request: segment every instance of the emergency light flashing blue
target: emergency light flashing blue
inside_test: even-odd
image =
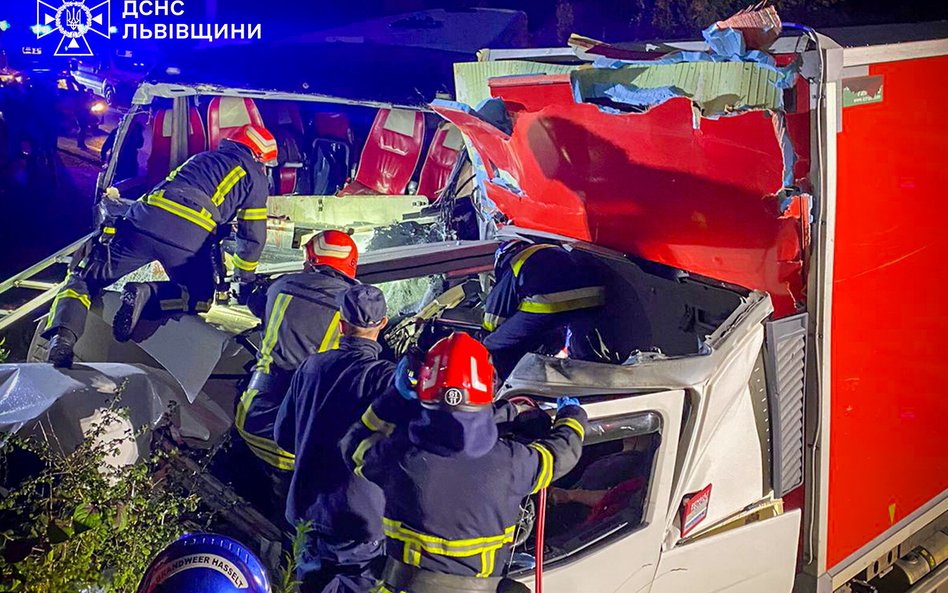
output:
[[[197,533],[183,536],[163,550],[153,561],[143,577],[137,593],[270,593],[270,587],[264,567],[258,558],[244,545],[229,537],[220,535]]]
[[[9,21],[5,20],[1,20],[3,21],[0,21],[0,32],[3,32],[9,30],[11,26]]]

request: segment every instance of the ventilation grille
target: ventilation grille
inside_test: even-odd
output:
[[[806,375],[807,313],[769,322],[765,331],[765,366],[772,436],[772,473],[775,497],[781,497],[803,483],[805,443],[805,411],[804,406]]]

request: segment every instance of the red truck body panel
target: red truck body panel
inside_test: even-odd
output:
[[[782,188],[784,160],[773,119],[761,110],[718,119],[702,118],[697,129],[690,99],[672,99],[643,113],[616,114],[573,100],[568,75],[498,79],[491,81],[493,95],[504,100],[513,122],[513,132],[508,136],[492,125],[460,109],[436,105],[435,110],[460,128],[470,138],[487,170],[508,183],[486,183],[487,193],[515,225],[574,237],[665,264],[746,287],[769,291],[779,316],[794,313],[803,297],[804,269],[803,247],[807,242],[808,212],[799,197],[782,213],[776,193]]]
[[[842,132],[837,136],[838,169],[832,315],[830,452],[827,565],[831,568],[948,488],[948,456],[945,451],[948,401],[944,385],[948,366],[945,349],[948,327],[944,277],[948,269],[948,231],[945,227],[945,204],[948,193],[948,117],[945,113],[945,82],[948,78],[948,56],[871,65],[868,74],[883,77],[883,101],[842,108]]]

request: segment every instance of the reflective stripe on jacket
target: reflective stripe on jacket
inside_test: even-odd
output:
[[[269,191],[267,178],[262,165],[256,162],[246,148],[231,142],[224,142],[218,150],[205,152],[193,156],[173,171],[129,210],[125,218],[140,231],[169,244],[196,251],[219,226],[233,222],[237,223],[237,246],[234,263],[240,273],[252,274],[256,269],[266,238],[266,210]]]
[[[434,572],[480,578],[500,575],[509,556],[522,500],[566,474],[580,460],[587,416],[579,406],[563,408],[547,437],[525,444],[497,436],[496,410],[456,413],[421,408],[416,402],[398,401],[401,396],[388,394],[373,404],[343,440],[343,456],[356,475],[380,485],[385,493],[385,527],[387,554],[400,562]]]
[[[499,274],[494,287],[489,294],[485,309],[484,328],[493,332],[518,311],[542,314],[553,314],[598,307],[605,303],[605,291],[593,271],[576,262],[572,255],[562,247],[548,244],[538,244],[527,247],[513,257]]]

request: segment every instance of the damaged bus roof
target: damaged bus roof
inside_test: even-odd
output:
[[[339,43],[316,43],[301,41],[277,41],[258,45],[232,45],[198,50],[178,59],[171,58],[153,69],[136,95],[134,103],[147,104],[153,96],[169,97],[199,94],[233,94],[241,96],[267,96],[375,106],[423,109],[436,98],[453,97],[453,63],[473,59],[470,53],[411,47]]]

